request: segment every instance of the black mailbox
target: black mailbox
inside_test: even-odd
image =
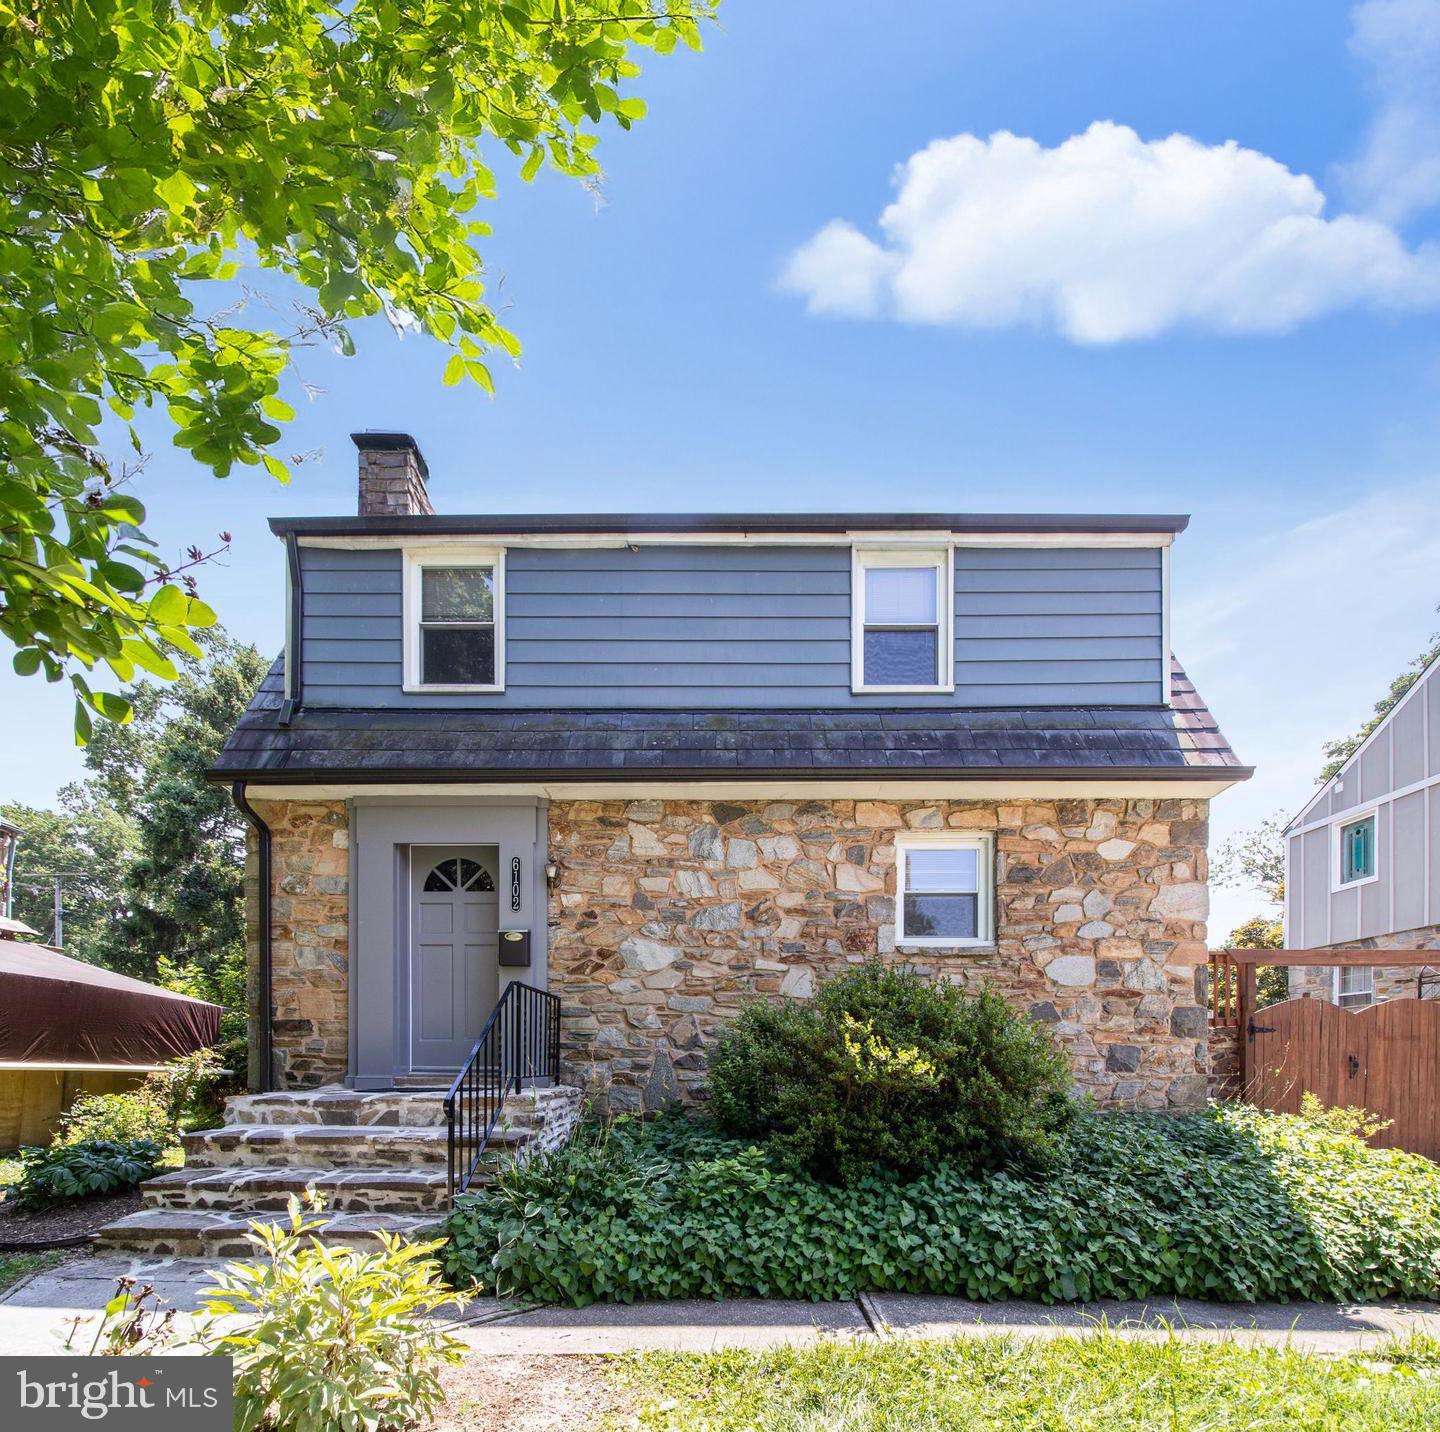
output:
[[[526,930],[500,930],[499,935],[499,965],[503,967],[528,967],[530,963],[530,932]]]

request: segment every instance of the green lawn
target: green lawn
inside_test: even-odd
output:
[[[705,1355],[647,1353],[620,1361],[611,1372],[632,1399],[635,1419],[611,1424],[668,1432],[967,1432],[1159,1432],[1271,1432],[1433,1429],[1440,1425],[1440,1341],[1415,1339],[1382,1358],[1320,1357],[1282,1349],[1176,1340],[1141,1342],[1103,1334],[1026,1341],[1008,1337],[967,1337],[941,1342],[893,1340],[757,1352],[728,1351]]]
[[[4,1292],[26,1275],[59,1265],[66,1255],[65,1250],[47,1250],[33,1253],[0,1253],[0,1293]]]

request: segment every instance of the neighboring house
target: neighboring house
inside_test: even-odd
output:
[[[1440,661],[1436,659],[1340,769],[1286,828],[1286,947],[1373,950],[1378,953],[1375,967],[1312,967],[1290,970],[1291,994],[1318,994],[1351,1007],[1396,997],[1440,994]],[[1385,966],[1384,950],[1437,950],[1435,967]]]
[[[989,986],[1050,1027],[1071,1056],[1080,1087],[1112,1107],[1194,1107],[1206,1098],[1207,802],[1248,775],[1170,652],[1169,561],[1185,517],[919,514],[432,516],[423,459],[406,434],[360,433],[360,515],[274,520],[289,562],[287,648],[213,769],[259,822],[251,843],[251,955],[259,991],[270,985],[274,1019],[255,1019],[256,1054],[280,1089],[449,1084],[506,982],[518,978],[563,1000],[563,1071],[619,1109],[695,1093],[715,1033],[754,995],[810,996],[819,977],[878,954],[975,987]]]

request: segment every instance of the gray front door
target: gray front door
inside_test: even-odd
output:
[[[457,1071],[466,1060],[498,997],[498,908],[496,888],[497,851],[494,846],[412,847],[411,1010],[411,1069]]]

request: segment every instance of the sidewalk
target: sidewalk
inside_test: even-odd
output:
[[[1017,1302],[975,1304],[965,1299],[868,1293],[857,1300],[822,1304],[776,1300],[697,1301],[521,1310],[494,1299],[476,1300],[463,1311],[458,1335],[479,1355],[603,1354],[650,1348],[691,1351],[815,1342],[821,1339],[1006,1334],[1038,1338],[1092,1330],[1102,1322],[1127,1337],[1168,1337],[1171,1326],[1189,1337],[1291,1345],[1322,1353],[1359,1352],[1415,1330],[1440,1337],[1440,1303],[1226,1305],[1174,1299],[1058,1305]],[[0,1297],[0,1355],[61,1352],[64,1323],[78,1313],[98,1315],[122,1273],[153,1284],[167,1305],[179,1309],[182,1337],[214,1262],[207,1260],[82,1255],[52,1270],[31,1275]]]

